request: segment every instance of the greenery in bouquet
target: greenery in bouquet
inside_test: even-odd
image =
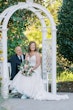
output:
[[[33,70],[32,72],[33,67],[31,66],[30,65],[29,61],[25,60],[24,60],[19,67],[19,69],[24,76],[32,76]]]

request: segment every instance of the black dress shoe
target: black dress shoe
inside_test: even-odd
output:
[[[10,94],[12,90],[9,90],[9,92]]]

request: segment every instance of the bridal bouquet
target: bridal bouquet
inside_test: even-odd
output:
[[[24,60],[19,67],[19,71],[20,69],[22,73],[24,76],[32,76],[33,70],[32,72],[33,67],[29,65],[29,61]]]

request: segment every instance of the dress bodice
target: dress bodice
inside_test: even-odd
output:
[[[30,57],[29,58],[29,62],[30,66],[35,66],[36,64],[36,56],[34,55]]]

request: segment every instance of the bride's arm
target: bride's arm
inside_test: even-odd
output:
[[[41,58],[39,53],[36,53],[36,64],[33,68],[33,70],[34,70],[39,67],[40,64],[41,66]]]
[[[28,62],[29,58],[28,52],[25,56],[25,60],[27,60]]]

